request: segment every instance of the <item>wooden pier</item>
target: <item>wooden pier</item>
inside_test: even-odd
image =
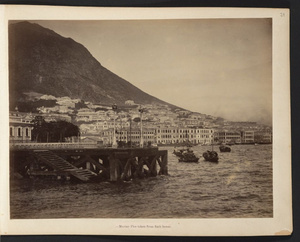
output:
[[[168,154],[166,150],[158,150],[158,148],[118,148],[84,147],[77,144],[62,145],[40,144],[21,144],[11,146],[10,151],[10,163],[11,175],[24,176],[22,177],[47,176],[55,177],[58,179],[76,179],[85,182],[95,180],[107,180],[111,181],[128,180],[135,178],[141,178],[160,175],[168,175]]]

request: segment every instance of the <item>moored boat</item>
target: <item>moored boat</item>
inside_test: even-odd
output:
[[[178,157],[182,157],[184,152],[186,152],[187,149],[174,149],[173,154],[177,156]]]
[[[176,146],[173,152],[173,154],[177,156],[178,157],[182,157],[184,154],[189,153],[193,153],[193,152],[190,148],[186,148],[176,149]]]
[[[179,162],[198,162],[199,158],[197,157],[196,156],[192,151],[188,151],[190,152],[184,152],[180,158],[179,157]]]
[[[180,163],[181,162],[198,162],[199,159],[190,148],[183,148],[181,149],[174,149],[173,154],[177,156]]]
[[[174,149],[173,154],[179,157],[183,156],[182,155],[182,153],[179,149],[179,151],[175,150]]]
[[[214,162],[218,162],[219,159],[218,154],[217,152],[208,150],[209,151],[204,152],[203,155],[204,159],[207,161]]]
[[[222,145],[219,147],[221,153],[222,152],[231,152],[231,148],[227,146],[223,145]]]

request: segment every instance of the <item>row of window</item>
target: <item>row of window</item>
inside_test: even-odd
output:
[[[158,143],[161,144],[175,144],[181,142],[180,140],[159,140]],[[191,143],[198,144],[203,144],[203,141],[199,140],[194,140],[190,142],[193,142]]]
[[[172,133],[172,130],[174,134],[175,133],[177,132],[176,131],[178,132],[176,133],[212,133],[214,131],[210,130],[202,129],[200,131],[199,129],[195,130],[192,129],[191,131],[190,129],[188,130],[174,130],[176,129],[170,130],[159,130],[158,128],[157,132],[160,133]]]
[[[172,135],[161,135],[161,137],[159,135],[158,138],[166,138],[168,139],[172,138]]]
[[[130,140],[130,137],[117,137],[117,139],[124,140]],[[132,136],[131,139],[134,139],[132,140],[137,139],[138,139],[139,141],[140,137],[141,136]],[[153,137],[149,136],[145,136],[142,138],[147,139],[153,139]]]
[[[22,135],[22,128],[18,127],[20,128],[17,128],[17,137],[21,137]],[[15,136],[14,133],[14,128],[12,127],[10,127],[10,135],[11,137]],[[29,128],[26,128],[25,131],[25,136],[28,137],[29,137]]]
[[[143,136],[143,139],[152,139],[155,137],[151,136]],[[140,139],[140,136],[131,136],[131,139]],[[124,137],[125,140],[127,138],[129,141],[130,137]],[[122,139],[123,139],[123,137],[119,137]]]
[[[190,139],[197,138],[210,138],[210,136],[208,135],[197,135],[199,136],[195,135],[196,136],[192,135],[179,135],[179,138],[192,138]],[[176,136],[171,137],[173,136],[171,135],[160,135],[162,136],[158,136],[158,138],[176,138]]]

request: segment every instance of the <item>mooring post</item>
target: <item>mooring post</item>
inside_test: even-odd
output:
[[[116,156],[112,155],[109,157],[110,173],[110,181],[117,181],[119,177],[119,169],[118,165],[119,167],[118,160],[114,157]]]
[[[143,157],[138,157],[138,166],[137,173],[139,177],[144,177],[144,171],[143,164],[144,166],[144,161]]]
[[[161,159],[161,162],[159,158],[157,160],[158,164],[159,162],[160,167],[159,174],[162,175],[168,175],[168,160],[167,151],[161,151],[164,153],[160,155]]]
[[[125,180],[130,178],[131,176],[131,158],[129,158],[129,160],[128,158],[124,167],[123,173],[121,175],[121,179],[124,180],[125,178]]]
[[[157,164],[156,159],[157,161],[157,156],[154,156],[152,159],[151,164],[151,168],[150,166],[151,173],[153,176],[157,176]]]
[[[163,157],[163,163],[162,161],[163,167],[162,174],[164,175],[168,175],[168,154],[166,151]]]
[[[86,163],[86,169],[91,170],[91,164],[88,160]]]

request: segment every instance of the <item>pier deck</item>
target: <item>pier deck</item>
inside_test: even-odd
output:
[[[135,178],[140,178],[159,175],[168,175],[168,159],[166,150],[159,150],[155,147],[147,148],[106,148],[89,145],[71,144],[62,143],[63,145],[55,143],[36,143],[22,144],[11,144],[10,151],[10,160],[11,174],[17,174],[23,176],[54,176],[58,178],[73,179],[84,181],[84,182],[97,179],[114,181],[123,180],[129,180]]]

